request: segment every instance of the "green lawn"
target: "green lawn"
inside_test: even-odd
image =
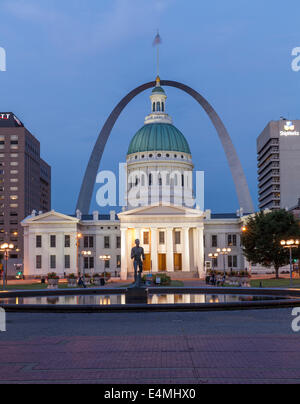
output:
[[[20,284],[8,285],[6,288],[6,290],[40,290],[47,289],[47,284],[35,283],[33,284],[28,284],[24,285]],[[63,289],[66,288],[67,288],[67,283],[62,283],[64,284],[59,284],[59,288]],[[0,292],[2,289],[2,285],[0,285]]]
[[[251,286],[252,287],[256,288],[260,287],[260,282],[264,288],[289,288],[290,286],[290,279],[266,279],[264,280],[253,280],[250,282]],[[294,279],[293,282],[293,287],[296,288],[300,288],[300,279]]]

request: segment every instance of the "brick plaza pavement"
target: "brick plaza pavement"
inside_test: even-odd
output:
[[[111,384],[134,383],[173,384],[194,383],[198,384],[221,383],[300,383],[300,334],[293,333],[291,329],[291,309],[278,310],[248,311],[243,312],[187,313],[51,314],[8,314],[7,333],[0,333],[0,383],[94,383]]]

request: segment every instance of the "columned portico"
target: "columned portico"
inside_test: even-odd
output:
[[[167,272],[171,277],[178,278],[195,277],[204,276],[204,257],[203,234],[203,219],[205,214],[200,210],[170,205],[156,204],[158,205],[144,207],[133,209],[123,212],[118,215],[121,222],[121,248],[122,256],[121,269],[122,279],[126,280],[128,276],[132,277],[133,273],[132,262],[130,258],[130,251],[134,243],[134,237],[140,239],[141,245],[144,249],[148,263],[145,267],[145,272],[149,271],[153,273]],[[151,258],[151,265],[148,264]],[[147,232],[148,236],[144,237]]]

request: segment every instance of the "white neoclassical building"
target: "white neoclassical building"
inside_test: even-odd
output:
[[[49,272],[55,272],[60,275],[88,271],[92,273],[107,271],[125,280],[134,276],[130,253],[136,238],[140,239],[145,252],[144,272],[165,272],[174,278],[204,277],[206,268],[210,263],[209,254],[216,252],[217,248],[231,248],[231,252],[225,257],[221,256],[214,261],[215,268],[221,270],[225,269],[244,270],[247,266],[242,253],[240,238],[241,228],[245,219],[241,211],[236,214],[213,214],[208,210],[204,211],[194,204],[192,153],[185,137],[173,124],[171,118],[166,111],[166,103],[167,97],[158,77],[151,95],[151,112],[145,119],[144,125],[131,140],[127,155],[127,186],[126,195],[127,207],[117,214],[113,211],[107,216],[96,211],[91,215],[83,215],[78,211],[75,216],[64,215],[55,211],[39,214],[35,212],[23,221],[24,231],[24,274],[28,277],[45,275]],[[109,254],[111,260],[103,261],[98,257]],[[89,255],[83,256],[82,251],[88,251]]]

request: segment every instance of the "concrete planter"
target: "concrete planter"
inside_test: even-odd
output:
[[[91,278],[85,278],[85,285],[87,286],[91,286]]]
[[[46,288],[51,289],[56,289],[58,288],[59,280],[60,279],[48,279],[48,287]]]
[[[250,286],[250,279],[247,277],[227,277],[226,283],[231,286],[239,286],[246,287]]]
[[[93,281],[95,286],[101,286],[101,282],[100,278],[94,278],[94,280]]]
[[[68,288],[75,288],[77,285],[77,280],[75,279],[68,279]]]

